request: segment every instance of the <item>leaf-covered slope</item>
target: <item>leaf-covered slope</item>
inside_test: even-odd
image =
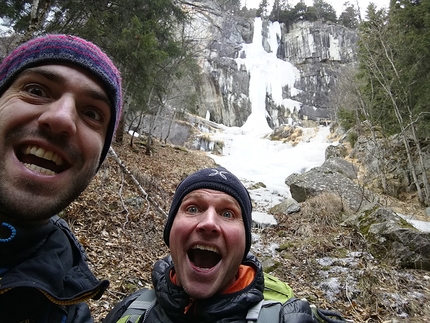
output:
[[[306,298],[321,307],[338,310],[346,317],[357,322],[389,322],[393,319],[408,315],[407,322],[426,322],[430,314],[430,280],[428,272],[383,267],[368,254],[364,240],[356,230],[339,225],[343,211],[338,197],[328,195],[314,198],[302,203],[300,212],[288,215],[276,215],[278,226],[266,228],[253,228],[254,238],[252,250],[263,263],[266,270],[286,281],[292,286],[297,297]],[[109,156],[88,189],[63,214],[86,249],[92,267],[99,279],[110,279],[111,286],[99,301],[89,301],[95,321],[100,322],[110,309],[125,296],[142,287],[151,287],[150,273],[154,262],[169,252],[162,239],[165,217],[152,203],[148,203],[140,188],[121,169],[113,157]],[[176,185],[188,175],[198,169],[216,165],[204,152],[190,151],[156,142],[151,156],[146,156],[144,142],[135,140],[132,148],[126,143],[113,147],[120,159],[148,195],[167,213]]]

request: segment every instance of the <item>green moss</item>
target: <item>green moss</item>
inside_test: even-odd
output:
[[[289,242],[284,243],[279,246],[276,250],[278,251],[282,251],[287,250],[291,248],[293,248],[297,245],[293,242],[289,241]]]
[[[288,232],[284,230],[279,230],[281,231],[277,231],[276,233],[278,236],[279,237],[285,237],[289,236]]]
[[[354,147],[356,142],[357,142],[358,136],[358,134],[354,131],[350,131],[347,136],[347,141],[350,143],[351,147]]]
[[[358,218],[359,224],[359,230],[362,234],[366,236],[368,233],[372,224],[374,224],[374,221],[371,221],[372,217],[372,214],[378,209],[378,205],[374,207],[364,211],[360,217]]]
[[[174,149],[177,150],[184,152],[188,152],[187,148],[186,148],[182,146],[174,146]]]
[[[280,262],[275,262],[271,265],[263,268],[263,271],[267,273],[270,273],[277,269],[281,264]]]
[[[348,256],[349,250],[345,248],[337,248],[339,249],[335,249],[335,257],[340,258],[344,258]]]
[[[410,229],[414,228],[414,226],[404,219],[400,217],[399,224],[401,228]]]
[[[140,286],[137,284],[130,282],[124,282],[123,287],[127,294],[130,294],[140,289]]]
[[[248,190],[252,190],[262,188],[266,188],[266,185],[265,184],[261,182],[258,182],[252,185],[253,186],[248,187]]]

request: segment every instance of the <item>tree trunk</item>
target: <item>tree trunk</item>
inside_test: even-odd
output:
[[[167,133],[165,138],[164,139],[164,143],[166,143],[168,138],[170,134],[171,128],[175,119],[176,115],[176,108],[173,113],[172,117],[169,123]]]
[[[409,170],[411,173],[415,187],[416,187],[419,201],[423,203],[425,199],[419,183],[414,160],[412,154],[412,152],[407,140],[407,127],[404,122],[401,111],[397,101],[402,98],[397,98],[397,95],[392,91],[391,86],[392,80],[387,79],[387,77],[380,68],[378,63],[367,45],[363,44],[368,54],[369,61],[367,63],[373,74],[385,92],[393,107],[394,112],[398,122],[406,152],[409,166]],[[385,43],[383,37],[379,34],[379,40],[384,51],[384,57],[386,58],[389,65],[394,73],[395,80],[401,84],[402,84],[401,78],[396,67],[392,57],[391,58],[390,50]],[[410,107],[408,105],[406,110],[411,111]],[[407,98],[407,94],[406,88],[404,88],[405,94]]]
[[[46,1],[44,8],[39,8],[39,0],[33,0],[33,2],[31,6],[30,19],[29,25],[26,32],[23,37],[21,41],[25,42],[33,38],[36,31],[40,30],[42,26],[46,19],[46,14],[51,6],[51,1]]]
[[[411,123],[411,127],[412,133],[416,147],[420,166],[422,171],[422,175],[421,175],[423,183],[423,192],[424,190],[423,202],[426,206],[430,206],[430,186],[426,172],[425,164],[423,154],[423,152],[421,148],[419,140],[416,133],[415,125],[412,121]]]
[[[126,96],[124,101],[123,106],[122,112],[118,126],[116,134],[116,142],[121,143],[123,143],[123,140],[125,129],[127,117],[129,110],[131,99],[130,95]]]

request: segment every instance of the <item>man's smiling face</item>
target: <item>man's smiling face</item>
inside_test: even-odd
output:
[[[208,298],[216,293],[221,292],[234,282],[243,257],[246,241],[241,209],[237,201],[231,196],[223,192],[209,189],[199,189],[189,193],[184,197],[174,220],[170,234],[170,249],[177,276],[177,281],[190,296],[199,299]]]
[[[78,196],[86,188],[97,169],[111,114],[110,105],[106,94],[98,79],[86,71],[73,65],[43,65],[25,70],[18,76],[0,98],[0,217],[11,222],[33,223],[46,219],[63,209]]]

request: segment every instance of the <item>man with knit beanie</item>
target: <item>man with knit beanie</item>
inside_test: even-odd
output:
[[[67,35],[47,35],[26,42],[10,53],[0,64],[0,323],[32,322],[93,322],[86,300],[100,298],[108,286],[108,281],[98,281],[88,267],[83,249],[65,222],[56,215],[77,198],[93,178],[107,154],[121,115],[122,95],[120,74],[108,56],[92,43],[78,37]]]
[[[236,176],[223,167],[199,170],[185,178],[178,186],[175,192],[164,231],[164,241],[170,248],[170,255],[156,262],[152,274],[153,289],[142,289],[132,294],[116,305],[102,323],[224,323],[228,322],[243,323],[255,322],[272,323],[317,323],[308,302],[293,298],[282,304],[269,302],[263,305],[265,276],[261,264],[250,251],[251,245],[252,203],[247,190]]]
[[[174,195],[164,232],[164,241],[170,247],[171,255],[156,262],[152,274],[156,302],[138,322],[161,322],[165,323],[176,322],[244,322],[248,309],[263,300],[264,279],[261,263],[249,252],[251,245],[252,203],[247,190],[237,177],[224,168],[201,169],[190,175],[179,184]],[[120,303],[111,311],[103,322],[108,323],[117,322],[123,315],[128,316],[125,311],[136,298],[146,290],[141,290],[131,295]],[[128,317],[123,322],[134,322],[133,318]]]

